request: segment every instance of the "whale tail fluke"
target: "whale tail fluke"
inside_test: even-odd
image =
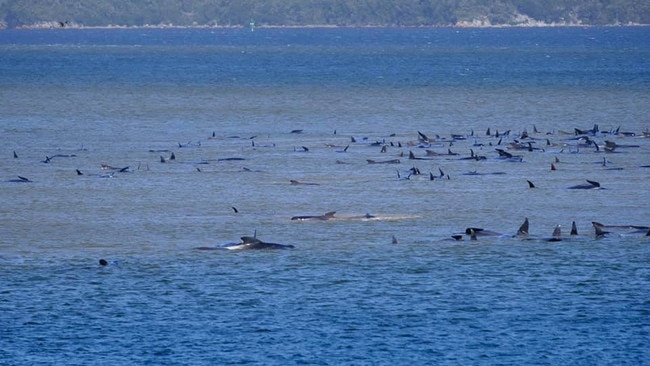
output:
[[[596,238],[601,238],[607,235],[610,232],[605,231],[602,224],[597,222],[592,222],[593,228],[594,226],[595,234]]]

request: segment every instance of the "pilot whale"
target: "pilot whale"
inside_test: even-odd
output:
[[[526,220],[522,226],[524,228],[520,228],[517,236],[522,238],[523,240],[540,241],[550,242],[571,241],[579,240],[581,238],[577,238],[578,234],[576,224],[574,220],[571,227],[570,236],[562,236],[562,228],[559,224],[554,227],[551,237],[541,237],[529,236],[527,227],[524,225],[528,225]]]
[[[644,233],[650,229],[650,227],[648,226],[634,225],[607,225],[597,222],[591,222],[595,225],[599,226],[603,228],[621,229],[625,229],[636,230],[637,232]]]
[[[242,243],[239,243],[232,245],[225,246],[224,249],[231,250],[262,250],[269,249],[267,250],[284,249],[291,249],[295,247],[292,245],[279,244],[277,243],[264,242],[254,237],[245,236],[241,237]]]
[[[305,221],[316,220],[325,221],[334,218],[335,211],[331,211],[321,215],[313,215],[295,216],[291,217],[291,220],[296,221]]]
[[[605,225],[599,222],[594,221],[592,224],[595,230],[595,234],[597,238],[600,238],[608,236],[608,234],[619,235],[627,235],[644,234],[649,237],[648,233],[650,233],[650,227],[646,226],[636,225]],[[604,229],[609,229],[613,231],[607,231]],[[624,231],[622,230],[632,230],[630,231]]]
[[[529,221],[526,217],[524,221],[520,226],[518,230],[516,235],[507,235],[494,231],[476,227],[469,227],[465,229],[465,234],[470,236],[472,240],[476,240],[477,236],[492,236],[505,237],[524,236],[528,236],[529,232]]]
[[[474,237],[474,238],[478,236],[500,236],[503,234],[501,233],[476,227],[469,227],[465,229],[465,234]]]
[[[296,180],[290,180],[290,184],[293,185],[306,185],[317,186],[321,184],[309,182],[303,182]]]
[[[8,182],[21,183],[29,183],[33,182],[33,181],[27,178],[22,176],[18,176],[18,179],[12,179],[8,180]]]
[[[599,182],[588,180],[586,180],[588,184],[584,184],[576,185],[570,187],[567,189],[601,189],[601,186]]]
[[[291,249],[295,247],[292,245],[288,245],[275,243],[265,242],[254,237],[247,236],[243,236],[240,243],[228,243],[213,247],[198,247],[194,249],[199,250],[266,250],[287,249]]]
[[[552,233],[551,237],[544,238],[541,240],[548,242],[558,242],[563,241],[566,239],[562,237],[562,233],[561,226],[560,224],[556,225]],[[576,235],[573,230],[575,227],[575,222],[573,222],[573,225],[571,233],[572,236]]]
[[[101,164],[101,170],[107,171],[106,170],[122,172],[128,172],[130,168],[129,166],[124,167],[120,168],[121,167],[115,167],[105,164]]]

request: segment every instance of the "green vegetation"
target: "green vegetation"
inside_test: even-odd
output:
[[[305,26],[310,25],[333,26],[438,26],[461,25],[502,25],[571,24],[600,25],[613,24],[650,24],[650,2],[646,0],[130,0],[0,0],[0,22],[7,27],[42,26],[96,26],[119,25],[125,26],[164,25],[187,26],[247,26],[253,18],[258,26]]]

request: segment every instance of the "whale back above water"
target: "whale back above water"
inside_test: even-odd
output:
[[[318,220],[325,221],[334,218],[334,213],[335,215],[336,211],[331,211],[321,215],[311,215],[295,216],[291,217],[291,220],[295,221],[299,221]]]
[[[576,185],[569,187],[569,189],[600,189],[601,187],[600,183],[595,181],[590,180],[586,180],[588,184],[584,184]]]
[[[254,237],[246,236],[241,237],[242,243],[239,245],[231,247],[234,249],[257,250],[266,249],[290,249],[295,247],[293,245],[289,245],[274,243],[270,243],[264,242]],[[230,247],[227,249],[231,249]]]

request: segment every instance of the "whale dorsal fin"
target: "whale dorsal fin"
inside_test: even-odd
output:
[[[418,135],[419,135],[421,140],[424,142],[428,142],[429,140],[429,138],[424,134],[419,131],[417,131]]]
[[[322,214],[322,218],[326,220],[329,219],[333,218],[335,213],[337,212],[335,211],[331,211],[329,212],[328,212],[323,215]]]
[[[552,235],[554,238],[558,238],[561,237],[561,227],[560,225],[556,225],[556,226],[552,234]]]
[[[529,233],[529,223],[528,218],[525,218],[524,222],[520,227],[517,233],[517,235],[528,235]]]
[[[588,183],[596,187],[600,187],[600,183],[595,181],[587,180],[586,180]]]
[[[572,226],[571,230],[570,235],[578,235],[578,232],[577,227],[575,221],[572,222]]]

